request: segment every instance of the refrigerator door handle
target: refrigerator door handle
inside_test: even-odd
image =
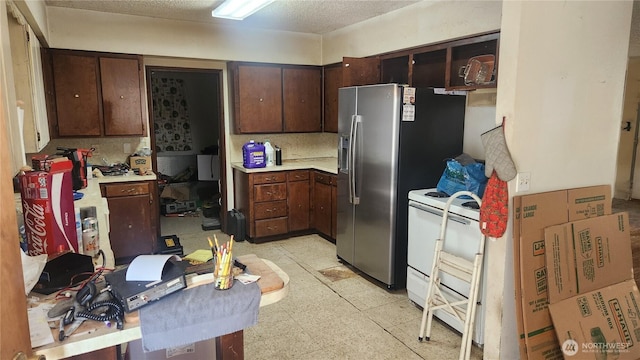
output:
[[[342,172],[344,168],[343,163],[343,146],[345,137],[344,135],[340,135],[338,141],[338,162],[337,166],[338,168],[338,172]]]
[[[356,159],[358,158],[358,154],[356,151],[358,144],[358,131],[359,125],[362,121],[362,115],[354,115],[352,118],[352,131],[351,138],[352,140],[350,146],[351,151],[350,166],[350,197],[354,205],[358,205],[360,200],[357,191],[357,187],[358,179]]]
[[[353,174],[353,145],[354,141],[353,137],[355,121],[355,115],[351,115],[351,119],[349,137],[349,142],[347,150],[347,165],[348,177],[347,181],[348,183],[349,199],[349,203],[353,204],[353,178],[352,180]]]

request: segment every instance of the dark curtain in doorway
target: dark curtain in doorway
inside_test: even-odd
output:
[[[164,77],[152,77],[152,91],[154,123],[154,129],[156,141],[156,152],[173,151],[190,151],[193,147],[192,142],[191,127],[184,87],[184,80]]]

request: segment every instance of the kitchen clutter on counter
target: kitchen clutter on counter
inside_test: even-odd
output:
[[[58,147],[55,154],[36,154],[32,156],[30,166],[24,166],[14,180],[15,205],[17,224],[20,236],[16,244],[30,260],[43,255],[47,263],[68,253],[80,256],[97,268],[114,267],[114,255],[109,237],[109,216],[108,203],[101,193],[101,184],[106,183],[145,180],[155,180],[156,176],[136,176],[127,163],[108,164],[105,158],[100,159],[106,165],[92,165],[86,160],[93,155],[94,148],[88,149]],[[40,270],[33,277],[36,282],[46,288],[53,288],[52,273]],[[136,155],[148,156],[149,152]]]
[[[143,148],[129,157],[129,163],[130,167],[136,174],[143,175],[147,175],[152,173],[152,164],[151,157],[152,151],[148,148]]]
[[[75,222],[67,219],[75,219],[72,179],[72,173],[73,165],[71,160],[61,157],[45,159],[34,159],[34,167],[40,170],[22,172],[18,176],[28,255],[33,256],[44,254],[50,255],[69,250],[75,252],[80,251]]]
[[[271,144],[269,140],[262,142],[256,142],[251,140],[244,144],[242,149],[243,153],[243,166],[246,168],[259,168],[268,167],[276,165],[282,165],[282,149],[279,147]]]

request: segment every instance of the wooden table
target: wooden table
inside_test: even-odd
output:
[[[117,345],[140,339],[142,335],[139,322],[133,321],[126,321],[122,330],[98,325],[94,322],[86,321],[91,330],[83,330],[83,326],[77,330],[77,334],[73,335],[61,342],[57,340],[58,329],[52,329],[55,342],[34,349],[35,355],[45,355],[47,360],[70,358],[77,360],[83,359],[90,360],[114,359],[115,349]],[[216,359],[244,359],[243,342],[243,330],[233,333],[224,335],[216,338]],[[260,308],[279,301],[287,295],[289,290],[289,276],[270,260],[261,259],[284,281],[284,286],[280,289],[263,293],[261,297]],[[206,282],[206,275],[194,278]],[[193,286],[191,279],[187,283]],[[135,316],[126,319],[135,318]],[[94,323],[91,327],[90,323]]]

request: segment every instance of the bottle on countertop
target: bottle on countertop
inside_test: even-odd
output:
[[[275,147],[275,165],[279,166],[282,165],[282,152],[280,147],[276,146]]]
[[[274,164],[275,154],[273,146],[272,146],[268,140],[264,143],[265,148],[266,162],[266,166],[273,166]]]
[[[265,148],[263,144],[254,142],[254,140],[250,140],[249,142],[244,144],[242,149],[243,151],[243,166],[246,168],[260,168],[265,167],[266,163],[265,154]]]

